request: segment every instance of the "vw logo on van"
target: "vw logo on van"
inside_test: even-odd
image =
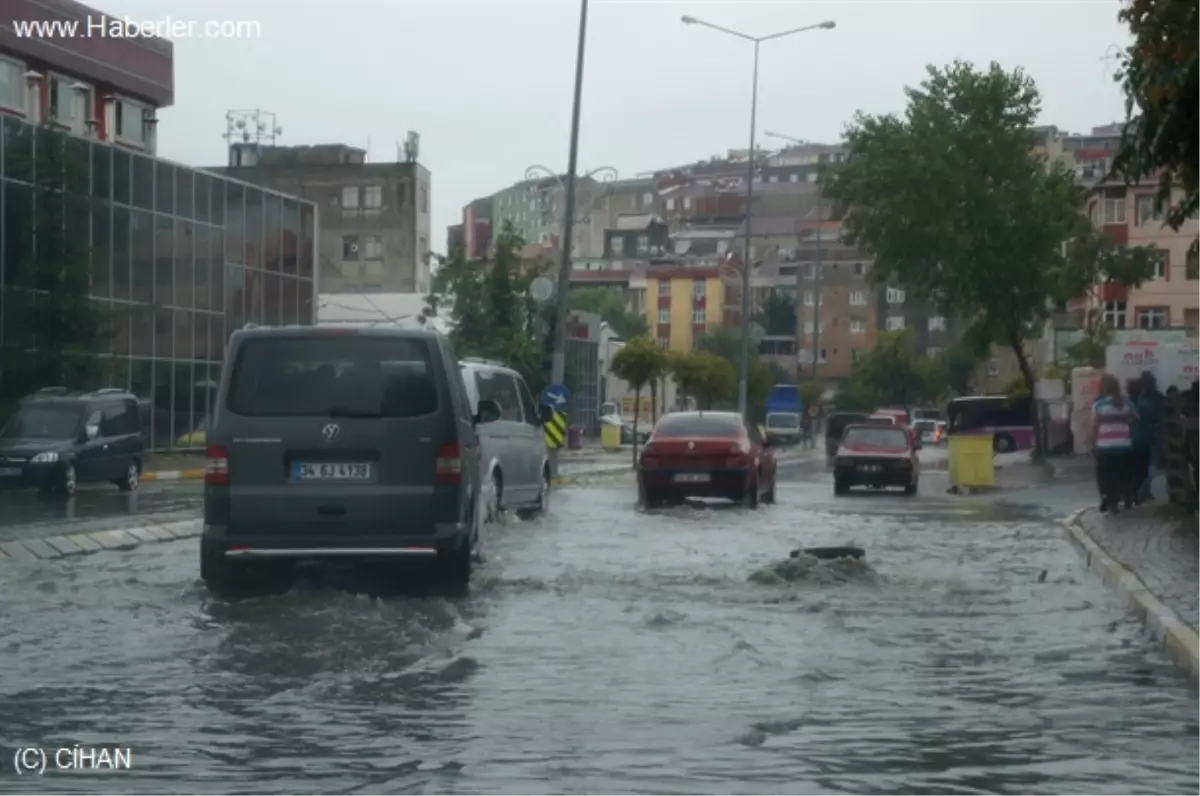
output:
[[[341,430],[339,425],[332,423],[330,423],[323,426],[322,433],[327,443],[332,443],[339,437]]]

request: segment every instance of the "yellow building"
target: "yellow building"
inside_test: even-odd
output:
[[[642,305],[651,335],[670,350],[684,352],[693,350],[697,339],[706,331],[725,322],[726,290],[718,268],[688,268],[684,269],[655,270],[647,274],[644,300]]]

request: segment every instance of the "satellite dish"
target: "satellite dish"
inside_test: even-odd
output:
[[[545,276],[539,276],[532,281],[529,290],[530,296],[536,301],[540,303],[548,301],[554,294],[555,287],[553,282]]]
[[[763,325],[756,323],[752,323],[750,330],[751,337],[755,342],[759,342],[766,336],[767,332]]]

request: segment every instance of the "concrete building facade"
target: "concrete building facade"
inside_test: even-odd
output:
[[[230,165],[212,170],[311,201],[322,209],[319,261],[322,284],[329,292],[424,293],[429,291],[431,173],[413,157],[403,162],[367,163],[365,150],[341,144],[305,146],[268,146],[241,142],[230,145]]]

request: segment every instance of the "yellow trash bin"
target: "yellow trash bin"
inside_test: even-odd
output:
[[[621,445],[621,433],[622,429],[618,426],[605,424],[601,428],[601,447],[607,451],[615,451],[620,449]]]
[[[949,437],[948,450],[950,484],[957,487],[995,487],[995,473],[993,461],[993,437],[989,435],[956,434]]]

